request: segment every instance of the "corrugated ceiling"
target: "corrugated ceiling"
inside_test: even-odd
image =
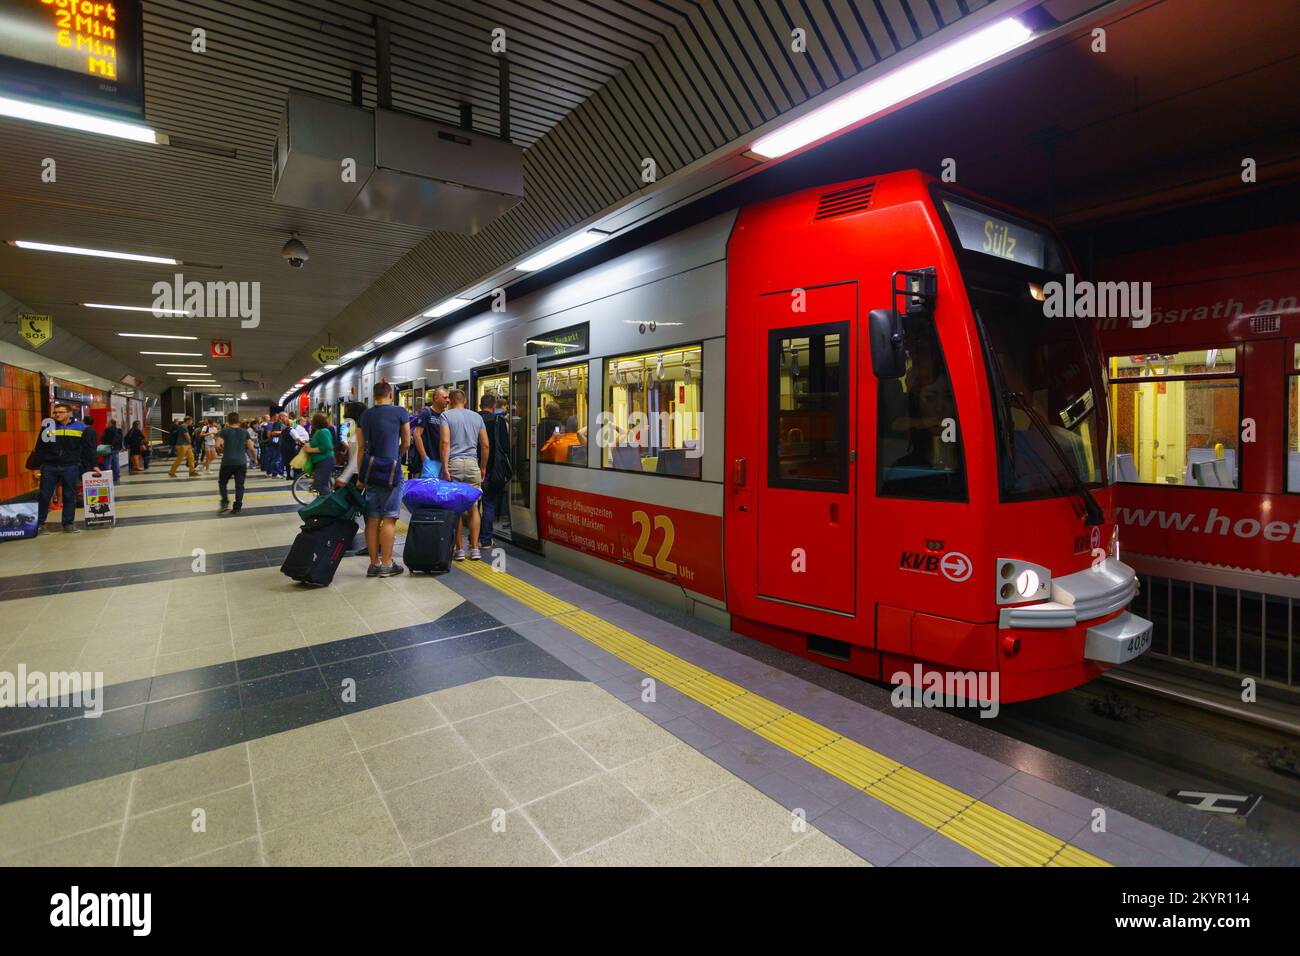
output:
[[[115,337],[114,330],[175,331],[199,336],[196,342],[157,347],[205,353],[214,334],[233,340],[234,359],[206,361],[224,380],[268,378],[271,395],[312,367],[307,354],[329,336],[346,348],[360,343],[570,226],[637,193],[642,158],[655,158],[661,180],[694,161],[743,141],[752,130],[877,62],[987,5],[989,0],[533,0],[525,2],[327,2],[319,0],[145,0],[146,107],[149,123],[172,137],[172,147],[148,146],[0,120],[0,215],[4,236],[173,255],[186,261],[185,278],[261,282],[262,325],[240,330],[232,320],[128,320],[79,307],[83,300],[149,304],[152,284],[175,270],[0,249],[0,288],[146,376],[148,388],[161,382],[137,341]],[[270,200],[270,155],[285,92],[289,86],[347,100],[353,69],[365,75],[365,105],[374,105],[373,15],[391,22],[394,107],[455,123],[462,101],[473,104],[476,129],[497,130],[497,64],[490,48],[491,30],[505,28],[511,75],[511,137],[525,152],[526,200],[479,235],[424,234],[418,229],[273,205]],[[297,230],[313,256],[304,271],[287,269],[278,253],[291,230]],[[207,53],[190,52],[191,30],[206,30]],[[41,182],[41,161],[56,159],[58,182]],[[806,30],[808,53],[791,52],[791,32]]]

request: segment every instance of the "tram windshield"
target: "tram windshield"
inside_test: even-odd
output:
[[[1103,368],[1087,318],[1047,316],[1043,288],[1050,282],[1064,282],[1063,262],[1055,239],[1040,227],[946,199],[942,200],[961,250],[959,260],[986,353],[998,434],[1000,486],[1003,500],[1022,500],[1078,494],[1087,500],[1087,487],[1107,484],[1110,452]]]

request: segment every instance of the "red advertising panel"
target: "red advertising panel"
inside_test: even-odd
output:
[[[539,484],[538,489],[541,534],[543,538],[674,583],[692,591],[725,600],[722,566],[722,517]]]
[[[309,394],[306,392],[302,392],[299,396],[299,416],[307,416],[310,412],[310,403]]]

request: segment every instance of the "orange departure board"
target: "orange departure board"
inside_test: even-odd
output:
[[[143,117],[143,97],[140,0],[0,0],[0,94],[68,108]]]

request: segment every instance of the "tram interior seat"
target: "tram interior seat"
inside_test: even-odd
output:
[[[1117,480],[1123,482],[1137,482],[1140,480],[1137,472],[1133,454],[1129,453],[1116,454],[1117,474]]]
[[[640,450],[632,446],[615,446],[612,450],[612,467],[618,470],[639,472],[643,470],[641,461]]]
[[[1237,471],[1235,449],[1225,448],[1225,458],[1217,460],[1222,463],[1219,468],[1203,469],[1202,473],[1210,482],[1199,481],[1195,468],[1196,464],[1207,464],[1215,461],[1213,448],[1192,448],[1188,450],[1186,485],[1203,485],[1213,487],[1235,487]]]
[[[1223,459],[1215,459],[1209,461],[1197,462],[1192,465],[1194,477],[1194,483],[1199,486],[1206,487],[1231,488],[1235,486],[1233,474],[1229,471],[1227,461]]]
[[[689,477],[700,477],[700,458],[687,458],[687,449],[664,449],[659,452],[656,465],[656,474]]]

